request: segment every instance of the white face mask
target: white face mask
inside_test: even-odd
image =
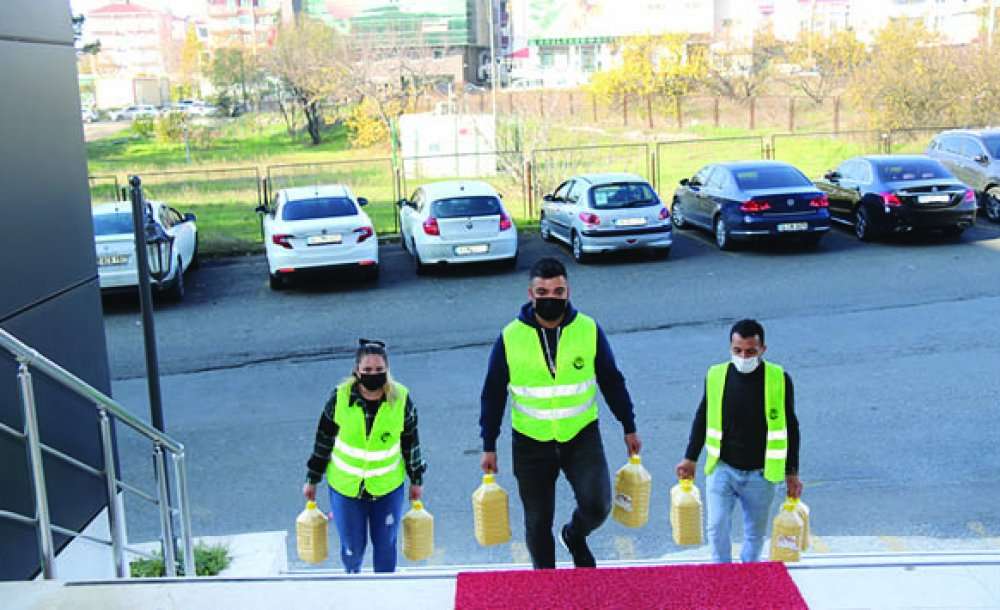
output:
[[[748,374],[753,372],[759,367],[761,360],[761,356],[757,356],[749,358],[743,358],[732,354],[732,362],[737,370],[742,374]]]

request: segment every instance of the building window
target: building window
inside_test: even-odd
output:
[[[591,46],[580,47],[580,63],[582,71],[589,73],[596,71],[596,48]]]
[[[541,66],[547,68],[554,66],[554,53],[552,49],[548,48],[543,48],[540,52],[540,58]]]

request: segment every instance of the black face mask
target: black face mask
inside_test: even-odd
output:
[[[553,322],[563,316],[567,308],[568,303],[567,299],[557,298],[536,298],[534,306],[535,311],[539,317],[546,321]]]
[[[375,391],[384,387],[387,382],[387,373],[383,372],[382,373],[368,374],[355,374],[363,387],[370,391]]]

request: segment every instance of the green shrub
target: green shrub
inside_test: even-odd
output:
[[[138,117],[133,120],[132,127],[133,132],[144,138],[149,138],[154,134],[155,128],[154,121],[152,118],[144,117]]]
[[[221,545],[207,545],[198,543],[194,548],[196,572],[197,576],[216,576],[229,566],[232,560],[228,547]],[[164,577],[166,573],[162,555],[158,550],[152,559],[141,558],[130,562],[130,569],[132,577],[139,578],[155,578]],[[185,575],[182,565],[178,561],[177,572],[178,576]]]
[[[156,120],[155,126],[156,140],[162,143],[167,143],[178,142],[183,140],[185,128],[188,124],[188,116],[181,112],[172,111],[160,116]]]

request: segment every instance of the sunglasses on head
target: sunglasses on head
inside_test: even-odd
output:
[[[359,340],[359,348],[375,348],[384,351],[386,347],[385,342],[378,340],[372,340],[361,338]]]

